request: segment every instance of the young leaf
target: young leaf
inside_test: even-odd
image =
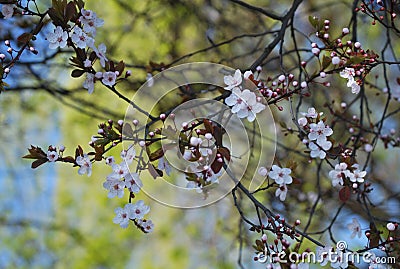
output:
[[[339,192],[339,197],[342,202],[345,202],[350,198],[351,194],[350,188],[348,186],[344,186]]]
[[[78,78],[82,76],[85,72],[84,70],[76,69],[72,71],[71,76],[75,78]]]
[[[47,162],[48,162],[48,161],[47,157],[46,159],[39,159],[33,162],[31,166],[32,169],[34,169]]]

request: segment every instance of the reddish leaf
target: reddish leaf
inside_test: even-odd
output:
[[[216,174],[222,169],[224,163],[223,162],[219,162],[216,160],[215,159],[211,166],[212,171]]]
[[[19,36],[18,35],[17,42],[18,46],[21,46],[29,42],[33,36],[31,33],[24,33]]]
[[[84,70],[76,69],[72,71],[71,76],[75,78],[78,78],[84,74],[85,72]]]
[[[158,177],[162,177],[163,175],[162,171],[159,171],[161,170],[155,168],[152,164],[149,164],[149,165],[148,169],[152,177],[155,179]]]
[[[160,158],[164,155],[164,152],[162,148],[157,149],[155,152],[154,152],[149,155],[149,157],[150,161],[154,161]]]
[[[49,8],[48,13],[49,17],[51,18],[53,23],[55,26],[59,26],[63,27],[64,26],[64,22],[62,16],[56,9],[52,7],[53,8]]]
[[[376,226],[372,223],[370,223],[370,228],[369,245],[367,245],[371,248],[374,248],[378,246],[379,245],[380,237],[380,233],[376,228]]]
[[[346,202],[350,197],[351,195],[351,191],[349,187],[348,186],[344,186],[339,192],[339,197],[342,202]]]
[[[47,158],[47,154],[40,148],[39,147],[35,147],[31,145],[31,148],[29,149],[28,150],[30,154],[24,156],[21,158],[34,159],[38,159]]]
[[[218,149],[218,153],[220,153],[226,160],[230,161],[231,159],[229,148],[228,150],[226,147],[222,147]]]
[[[39,159],[33,162],[31,166],[32,169],[34,169],[47,162],[48,162],[48,161],[47,157],[46,159]]]
[[[400,85],[400,77],[397,77],[396,80],[399,85]]]
[[[65,10],[65,19],[67,22],[71,20],[72,22],[76,22],[75,21],[78,16],[78,12],[77,12],[75,3],[71,1],[71,2],[68,3]]]
[[[71,163],[75,163],[75,159],[71,156],[69,156],[61,158],[61,161],[64,162]]]
[[[122,74],[125,68],[125,63],[122,61],[121,60],[115,68],[115,71],[118,71],[120,75],[121,74]]]

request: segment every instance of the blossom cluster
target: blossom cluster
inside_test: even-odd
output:
[[[103,186],[108,192],[108,197],[111,198],[117,197],[122,198],[124,195],[124,190],[127,189],[130,193],[130,197],[132,197],[139,192],[143,185],[138,173],[130,172],[129,165],[132,163],[136,156],[134,145],[130,145],[127,150],[122,150],[121,153],[122,162],[118,164],[113,156],[110,156],[105,159],[106,164],[112,167],[112,173],[107,176]],[[119,207],[115,210],[116,216],[113,220],[114,223],[119,224],[122,228],[126,228],[129,224],[130,219],[134,221],[135,225],[143,231],[148,233],[152,231],[154,226],[151,220],[144,219],[144,215],[150,212],[150,207],[144,204],[143,200],[139,200],[135,204],[129,203],[122,208]]]
[[[257,97],[256,94],[248,89],[243,89],[242,84],[242,75],[241,70],[237,69],[234,75],[229,75],[224,77],[224,82],[227,86],[224,88],[227,90],[232,91],[232,93],[229,97],[224,100],[227,105],[232,107],[231,109],[232,113],[236,114],[240,118],[247,118],[251,123],[255,120],[257,112],[258,114],[266,108],[262,101],[261,97]],[[248,78],[251,73],[250,71],[246,71],[244,78]]]
[[[304,138],[303,143],[307,144],[310,150],[310,158],[316,158],[325,159],[327,151],[331,149],[333,143],[327,139],[333,134],[333,130],[329,126],[325,125],[324,121],[321,117],[323,113],[317,113],[314,107],[310,107],[307,112],[303,112],[302,115],[305,116],[298,119],[298,123],[302,130],[308,134],[308,140]]]
[[[359,184],[363,183],[364,182],[364,178],[368,172],[360,170],[360,168],[358,164],[354,164],[350,167],[349,168],[347,163],[342,162],[340,163],[335,165],[335,169],[331,170],[329,173],[329,177],[331,178],[333,187],[334,186],[340,185],[344,185],[344,179],[348,179],[353,185],[353,188],[357,188]]]
[[[278,187],[275,193],[275,196],[278,197],[283,202],[286,198],[288,189],[287,186],[293,182],[293,179],[291,175],[292,171],[290,168],[286,168],[284,167],[282,168],[276,165],[273,165],[270,171],[265,167],[260,167],[257,173],[263,177],[268,177],[274,180],[277,185],[278,183]]]
[[[95,47],[95,39],[97,31],[97,28],[103,26],[104,22],[102,19],[98,18],[96,12],[82,8],[78,19],[74,22],[73,26],[68,25],[68,27],[57,25],[53,31],[47,34],[46,38],[49,43],[49,48],[54,49],[63,48],[67,46],[71,46],[77,50],[79,49],[84,50],[85,58],[82,58],[82,54],[78,53],[78,57],[73,57],[72,60],[78,69],[74,70],[73,76],[79,77],[84,73],[86,73],[86,77],[83,83],[83,87],[88,90],[89,94],[93,93],[95,84],[96,81],[100,81],[105,85],[112,88],[116,83],[118,77],[122,75],[122,66],[120,65],[116,67],[112,64],[107,64],[109,61],[106,56],[107,46],[103,43]],[[96,72],[93,65],[97,59],[100,63],[101,67],[106,70],[104,72],[98,71]],[[128,72],[125,77],[129,76]]]
[[[320,63],[321,64],[320,77],[325,78],[329,67],[330,66],[334,68],[344,68],[340,73],[341,77],[348,79],[347,85],[351,90],[353,94],[358,94],[360,91],[360,86],[363,82],[364,77],[368,74],[371,67],[370,64],[375,63],[378,56],[374,51],[362,49],[362,44],[358,41],[345,41],[344,39],[350,32],[347,27],[343,28],[340,36],[336,37],[332,37],[330,33],[330,21],[328,20],[320,21],[318,17],[310,17],[309,20],[316,30],[315,35],[323,43],[323,47],[314,42],[311,45],[311,52],[319,59],[320,53],[324,51],[328,54],[324,54]],[[323,84],[327,86],[331,84],[327,82]],[[304,61],[304,66],[307,64]]]

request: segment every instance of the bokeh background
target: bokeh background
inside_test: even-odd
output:
[[[111,169],[102,165],[94,165],[92,177],[79,176],[76,170],[67,165],[50,163],[34,170],[30,169],[30,162],[21,158],[31,144],[45,148],[49,145],[64,145],[71,154],[78,143],[86,149],[91,136],[95,134],[99,123],[110,118],[116,120],[124,118],[126,104],[101,87],[97,87],[91,96],[81,87],[82,79],[71,79],[67,64],[70,54],[64,53],[53,59],[42,34],[34,44],[41,53],[37,56],[24,54],[23,62],[40,61],[33,69],[26,65],[13,69],[13,73],[6,81],[11,87],[0,95],[0,268],[216,268],[236,268],[239,255],[239,228],[247,231],[248,227],[239,226],[239,218],[230,196],[208,207],[192,210],[183,210],[166,207],[142,194],[138,197],[150,204],[152,209],[149,216],[156,225],[153,233],[145,235],[133,228],[123,229],[112,223],[115,208],[124,204],[126,199],[108,199],[102,184]],[[196,61],[207,61],[221,63],[237,68],[247,69],[275,35],[265,33],[276,29],[276,22],[228,1],[200,0],[188,1],[172,0],[133,1],[123,0],[95,1],[87,0],[86,7],[95,11],[99,17],[105,19],[105,25],[99,29],[96,41],[107,45],[109,59],[124,60],[132,71],[132,81],[122,85],[122,92],[130,98],[145,79],[149,62],[180,63]],[[399,151],[395,149],[383,150],[383,146],[378,143],[373,166],[376,180],[381,183],[374,201],[383,218],[399,219]],[[296,27],[306,34],[301,45],[309,49],[308,34],[312,31],[307,21],[309,14],[334,20],[336,33],[349,24],[352,1],[304,1],[296,16]],[[300,205],[294,200],[289,200],[292,204],[284,206],[270,195],[261,198],[277,211],[296,210],[296,204],[303,210],[315,200],[314,183],[310,182],[302,191],[305,195]],[[383,48],[379,38],[383,33],[377,28],[372,28],[367,18],[361,18],[359,35],[361,42],[378,51]],[[346,227],[356,215],[365,231],[369,224],[358,215],[357,206],[349,207],[340,213],[341,221],[335,224],[334,230],[338,238],[348,238],[349,232]],[[29,27],[29,19],[22,23],[14,18],[0,21],[0,36],[2,40],[15,38]],[[264,268],[253,262],[254,253],[251,246],[256,236],[251,235],[243,241],[242,263],[248,268]],[[279,14],[290,9],[291,1],[249,1],[248,2]],[[312,224],[312,228],[325,227],[335,213],[334,202],[325,204],[319,220]],[[278,47],[271,56],[272,60],[262,68],[265,75],[278,76],[279,61],[273,57],[279,54]],[[280,132],[281,140],[294,149],[301,149],[301,144]],[[304,162],[304,180],[315,178],[316,166],[309,166]],[[307,102],[311,105],[324,103],[326,88]],[[380,111],[382,98],[378,96],[371,103],[371,110]],[[394,118],[384,128],[388,133],[391,128],[398,129],[398,119]],[[226,45],[210,48],[188,57],[180,57],[226,41]],[[353,241],[353,248],[366,246],[367,242],[365,238]],[[345,101],[346,96],[340,90],[331,97]],[[36,1],[42,11],[49,5],[49,1]],[[283,116],[279,114],[278,120],[290,120],[290,115]],[[52,26],[46,25],[43,33],[52,31]],[[286,152],[280,151],[279,158],[287,158]],[[332,89],[343,82],[332,81]],[[5,46],[1,43],[0,52],[6,51]],[[393,74],[399,71],[393,66]],[[324,87],[315,85],[316,90]],[[398,92],[398,85],[393,89]]]

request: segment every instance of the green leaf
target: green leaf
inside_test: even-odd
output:
[[[311,25],[315,28],[317,28],[318,24],[318,18],[314,18],[314,16],[309,16],[308,18]]]

